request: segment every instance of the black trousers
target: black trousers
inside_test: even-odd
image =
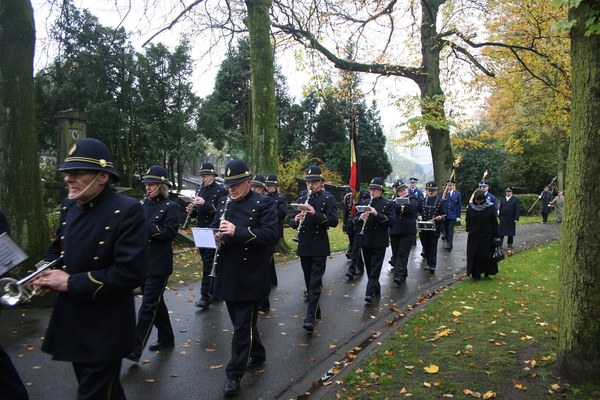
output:
[[[507,244],[512,245],[514,241],[514,236],[508,236],[507,243]],[[500,236],[501,242],[502,245],[504,241],[504,236]]]
[[[379,296],[381,293],[381,287],[379,282],[379,278],[381,273],[383,261],[385,256],[386,248],[384,247],[362,247],[362,251],[364,256],[365,266],[368,277],[366,292],[366,296]]]
[[[396,249],[395,255],[394,272],[394,279],[406,280],[408,275],[407,266],[410,253],[413,244],[416,239],[415,234],[409,234],[407,235],[390,235],[392,245],[392,249]]]
[[[212,269],[213,261],[215,253],[215,249],[199,248],[199,252],[201,256],[202,260],[202,264],[203,274],[201,285],[201,299],[208,300],[212,298],[213,288],[213,279],[209,276]]]
[[[300,256],[301,265],[303,270],[305,283],[308,294],[308,306],[305,321],[306,322],[314,323],[316,319],[320,319],[321,315],[320,304],[320,298],[322,290],[322,280],[326,267],[327,256],[316,256],[312,257],[308,256]]]
[[[437,247],[440,234],[438,231],[420,231],[419,234],[424,254],[427,260],[427,264],[430,269],[435,269],[437,262]]]
[[[138,320],[136,328],[136,336],[134,349],[134,353],[140,355],[145,347],[153,326],[157,327],[158,333],[158,342],[173,342],[174,336],[169,316],[167,307],[165,303],[163,294],[168,280],[168,276],[147,276],[141,286],[143,294],[143,301],[138,313]]]
[[[126,398],[124,391],[119,378],[121,366],[121,360],[108,363],[72,363],[79,385],[78,389],[77,400],[125,400]]]
[[[543,219],[543,223],[547,223],[549,213],[547,211],[546,213],[542,212],[541,214]]]
[[[0,344],[0,400],[28,400],[29,398],[27,391],[20,377],[9,356]]]
[[[356,234],[356,231],[352,231],[354,232],[348,234],[349,239],[353,243],[351,251],[351,264],[348,271],[352,274],[364,273],[364,262],[363,257],[360,246],[360,236]]]
[[[226,368],[226,372],[228,379],[241,379],[246,370],[249,358],[252,357],[256,359],[266,359],[266,354],[265,349],[261,341],[257,326],[259,300],[243,302],[235,301],[226,301],[227,309],[234,328],[231,351],[231,358]]]
[[[274,257],[276,246],[269,246],[268,249],[270,256],[270,272],[269,276],[270,286],[277,286],[277,277],[275,269],[275,264]],[[260,300],[260,309],[266,309],[270,308],[270,301],[268,296],[265,298]]]
[[[453,243],[454,229],[456,221],[455,219],[445,219],[443,222],[443,229],[447,247],[451,248],[453,247]]]

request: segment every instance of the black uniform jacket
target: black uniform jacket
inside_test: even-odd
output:
[[[394,202],[381,196],[376,199],[372,200],[364,200],[358,205],[369,205],[377,211],[377,216],[371,214],[365,222],[358,220],[363,213],[358,211],[353,221],[357,228],[357,234],[363,233],[360,239],[360,243],[361,247],[387,247],[389,243],[389,228],[393,226],[395,217]],[[363,231],[362,227],[364,222],[365,226]]]
[[[441,198],[441,195],[436,195],[435,197],[431,197],[426,194],[421,200],[419,205],[418,212],[419,215],[422,216],[423,221],[429,221],[438,216],[445,215],[447,212],[446,201]],[[436,231],[441,233],[442,227],[442,221],[446,218],[444,217],[439,221],[435,221],[436,225]]]
[[[416,219],[418,214],[417,210],[419,205],[419,201],[416,196],[408,196],[409,204],[394,204],[395,212],[394,223],[390,230],[390,235],[414,235],[417,233],[416,224]]]
[[[255,301],[265,298],[269,295],[270,287],[269,269],[270,263],[270,254],[267,247],[277,244],[277,216],[274,200],[251,190],[243,199],[237,202],[232,200],[229,204],[225,219],[236,226],[233,237],[224,234],[223,241],[217,259],[217,265],[214,296],[225,301]],[[220,218],[225,208],[226,198],[222,198],[218,205],[216,215],[211,227],[218,228],[220,224]]]
[[[146,199],[143,205],[144,214],[147,225],[147,231],[149,239],[148,244],[148,266],[146,272],[146,276],[166,276],[172,274],[173,268],[173,256],[172,243],[176,236],[179,228],[180,216],[179,207],[176,202],[165,198],[160,194],[151,199]]]
[[[278,222],[277,231],[277,238],[279,239],[284,237],[284,233],[283,226],[285,218],[287,215],[287,198],[279,192],[275,192],[272,194],[267,192],[267,196],[271,197],[274,201],[277,213]]]
[[[299,233],[297,253],[298,256],[330,256],[330,245],[327,230],[338,225],[338,214],[335,199],[328,191],[321,190],[315,194],[312,194],[309,200],[309,204],[315,209],[315,215],[306,214]],[[290,217],[290,226],[296,230],[299,225],[295,223],[294,218],[300,211],[294,210]],[[303,190],[295,203],[305,204],[307,197],[307,191]]]
[[[351,191],[344,196],[342,203],[344,208],[343,211],[343,231],[346,233],[354,234],[356,230],[356,226],[353,221],[353,219],[356,214],[352,215],[353,195]],[[371,198],[369,192],[361,188],[360,193],[360,199],[362,200]]]
[[[133,293],[133,289],[140,285],[146,270],[148,234],[142,206],[139,201],[116,193],[111,187],[105,187],[97,196],[80,207],[77,201],[64,198],[55,239],[44,256],[43,260],[53,260],[63,254],[65,270],[70,276],[68,280],[68,291],[59,293],[48,327],[42,350],[51,354],[55,360],[89,363],[102,363],[116,361],[133,352],[136,319]]]
[[[500,234],[503,236],[515,236],[516,231],[516,227],[515,221],[518,221],[520,217],[520,201],[517,197],[513,195],[507,201],[506,197],[502,197],[500,203],[499,218],[500,216]]]
[[[197,227],[209,227],[214,218],[217,204],[222,197],[228,195],[228,191],[222,186],[216,182],[214,182],[210,185],[201,187],[200,191],[197,196],[202,198],[206,201],[202,206],[196,205],[190,215],[192,218],[197,217]]]

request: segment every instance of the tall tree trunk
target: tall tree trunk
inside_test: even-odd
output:
[[[450,177],[450,171],[454,160],[450,140],[448,124],[445,114],[445,96],[440,84],[440,53],[442,49],[442,43],[437,36],[436,24],[439,8],[446,0],[436,0],[430,1],[424,0],[422,4],[421,41],[422,67],[424,72],[416,81],[420,88],[421,94],[421,113],[426,122],[426,129],[431,149],[431,153],[435,179],[439,187]]]
[[[0,206],[5,212],[10,223],[13,236],[30,257],[22,269],[26,269],[38,261],[49,245],[49,235],[39,171],[39,160],[36,149],[36,117],[33,78],[33,65],[35,34],[32,5],[29,0],[0,0]]]
[[[577,22],[570,30],[572,71],[571,134],[567,168],[564,216],[561,235],[561,260],[559,280],[559,298],[558,307],[559,321],[557,358],[561,376],[581,380],[598,380],[600,375],[600,293],[600,249],[598,245],[600,228],[600,194],[598,190],[600,183],[600,91],[600,35],[594,34],[587,36],[585,23],[593,11],[598,12],[600,8],[597,0],[585,0],[569,11],[569,19]]]
[[[278,147],[277,114],[275,95],[274,68],[274,57],[270,39],[270,28],[271,24],[269,14],[271,0],[246,0],[246,4],[248,13],[245,22],[249,30],[250,40],[250,56],[252,91],[252,149],[250,157],[250,161],[253,166],[253,171],[265,174],[277,171],[278,161]]]

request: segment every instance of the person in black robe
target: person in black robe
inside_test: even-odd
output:
[[[499,227],[501,244],[503,243],[504,236],[508,236],[507,244],[510,249],[513,245],[513,239],[516,234],[516,223],[518,222],[520,215],[520,199],[513,195],[513,189],[507,186],[506,191],[506,197],[501,198],[499,215],[500,223]]]
[[[494,261],[493,256],[495,243],[499,243],[500,239],[495,207],[491,201],[487,200],[484,190],[478,189],[475,194],[473,202],[468,205],[466,215],[466,231],[468,232],[467,247],[467,275],[476,280],[480,279],[481,274],[485,274],[486,277],[497,274],[498,270],[497,262]]]

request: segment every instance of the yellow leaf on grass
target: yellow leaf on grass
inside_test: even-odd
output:
[[[430,387],[433,385],[430,383],[425,382],[422,384],[426,387]]]
[[[458,311],[453,311],[453,312],[452,314],[456,317],[460,317],[458,316],[462,315],[462,313]]]
[[[401,394],[403,394],[407,393],[407,390],[403,387],[400,391]]]
[[[551,388],[554,390],[558,390],[561,389],[561,386],[557,384],[553,384],[552,386],[551,384]]]
[[[433,364],[431,364],[427,367],[424,367],[425,372],[432,374],[436,373],[439,371],[439,367]]]
[[[439,332],[436,335],[436,337],[444,337],[448,336],[451,332],[451,330],[450,329],[446,329],[446,330]]]
[[[485,400],[490,399],[496,397],[496,393],[491,391],[489,391],[485,393],[482,398]]]

